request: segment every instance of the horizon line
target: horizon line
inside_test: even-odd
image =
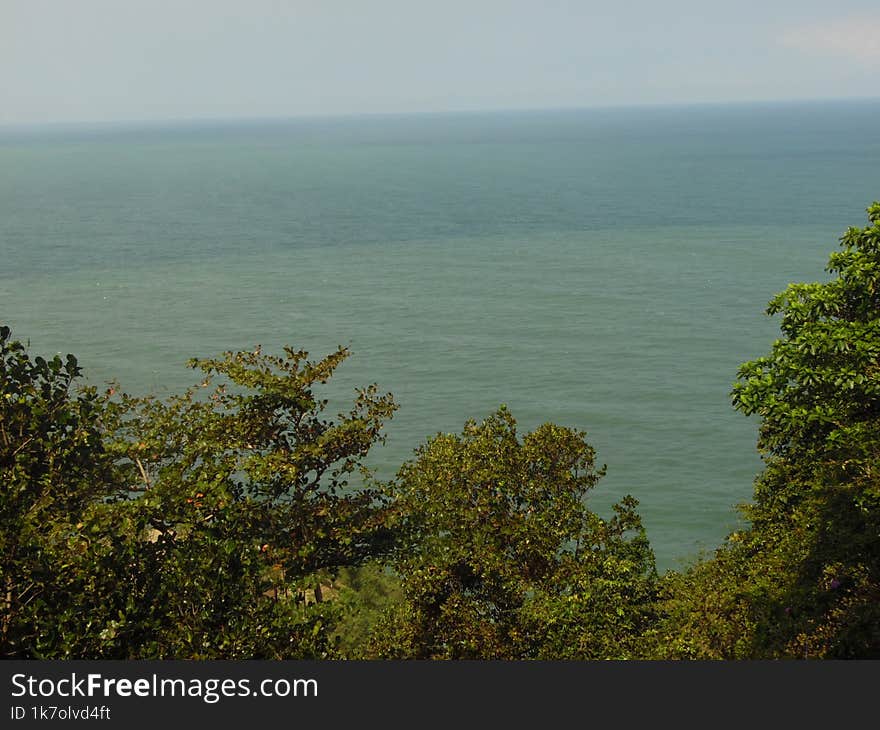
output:
[[[880,103],[880,96],[852,96],[848,97],[803,97],[784,99],[660,102],[638,102],[610,104],[532,107],[525,106],[517,107],[454,108],[442,110],[409,110],[366,112],[309,112],[298,114],[269,114],[261,116],[235,115],[160,117],[135,117],[120,119],[90,119],[6,122],[0,122],[0,132],[73,128],[108,128],[212,124],[256,123],[261,122],[279,123],[315,120],[346,120],[416,117],[509,114],[523,114],[549,112],[621,111],[645,109],[659,110],[669,109],[805,105],[832,103]]]

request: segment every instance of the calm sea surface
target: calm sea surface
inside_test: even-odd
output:
[[[626,492],[637,496],[661,568],[676,567],[699,551],[712,549],[738,522],[734,506],[749,498],[760,463],[754,447],[756,423],[732,411],[728,396],[739,363],[768,351],[778,325],[762,313],[768,299],[790,281],[822,279],[824,263],[847,225],[865,225],[864,208],[880,194],[880,102],[314,119],[293,121],[0,130],[0,319],[37,354],[76,353],[93,383],[116,379],[130,392],[166,394],[197,381],[184,361],[232,349],[302,347],[319,357],[341,343],[354,350],[330,388],[334,397],[373,381],[394,393],[401,407],[372,463],[388,477],[430,433],[452,431],[506,403],[526,431],[547,420],[584,429],[609,471],[590,499],[600,513]]]

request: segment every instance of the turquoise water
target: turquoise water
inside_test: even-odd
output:
[[[381,474],[390,475],[425,437],[437,431],[458,431],[467,417],[482,418],[504,402],[527,430],[547,420],[584,429],[609,471],[590,499],[599,511],[627,492],[637,497],[662,569],[712,547],[737,523],[734,505],[747,499],[760,464],[754,446],[756,424],[731,410],[728,395],[739,363],[768,351],[778,326],[762,313],[767,300],[789,281],[821,279],[828,254],[847,225],[864,225],[864,207],[880,195],[880,102],[377,117],[289,121],[0,130],[0,318],[37,353],[74,352],[96,383],[117,378],[130,393],[165,393],[196,382],[184,361],[230,349],[304,347],[318,356],[343,343],[355,352],[332,384],[335,396],[372,381],[394,393],[401,407],[389,427],[389,442],[371,458]]]

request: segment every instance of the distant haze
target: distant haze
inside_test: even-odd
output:
[[[875,96],[880,60],[880,11],[876,0],[801,0],[718,2],[703,0],[620,0],[604,2],[565,0],[370,0],[185,0],[0,0],[0,124],[409,112],[869,97]]]

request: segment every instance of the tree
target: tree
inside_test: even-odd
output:
[[[114,495],[125,480],[104,443],[104,435],[116,420],[117,411],[91,387],[74,392],[74,383],[82,374],[75,357],[31,358],[22,342],[12,339],[10,327],[2,326],[0,330],[0,592],[0,656],[28,658],[42,638],[46,614],[52,614],[56,601],[57,575],[69,542],[89,505]]]
[[[393,563],[401,579],[404,601],[388,618],[372,647],[377,656],[405,658],[486,658],[490,659],[626,657],[650,617],[655,573],[652,554],[630,497],[615,507],[616,516],[606,522],[587,509],[583,500],[604,471],[595,469],[594,450],[585,442],[585,433],[547,423],[519,440],[513,416],[503,407],[480,424],[469,420],[461,435],[439,434],[417,450],[415,459],[403,466],[390,488],[398,518],[396,526],[401,536]]]
[[[827,270],[836,277],[824,283],[792,284],[769,303],[768,315],[781,314],[781,335],[769,355],[742,365],[732,395],[736,409],[761,418],[758,446],[767,466],[756,482],[754,501],[743,509],[750,528],[733,534],[714,559],[699,565],[686,578],[677,578],[671,606],[680,626],[674,644],[686,655],[723,656],[880,657],[880,366],[880,203],[868,208],[869,226],[848,229],[841,239],[842,250],[831,255]],[[714,640],[708,637],[708,626],[714,626]]]
[[[201,384],[165,401],[114,395],[113,388],[100,399],[92,389],[73,397],[68,384],[79,372],[75,361],[30,364],[20,345],[10,345],[3,385],[13,396],[24,386],[34,393],[3,421],[8,454],[15,456],[13,485],[28,499],[6,500],[3,517],[4,577],[14,597],[22,593],[34,571],[21,562],[18,533],[34,534],[32,553],[40,556],[47,593],[39,609],[22,616],[18,656],[51,658],[304,658],[329,656],[339,608],[321,600],[321,587],[340,566],[354,566],[384,553],[391,544],[381,494],[348,483],[397,406],[374,386],[359,391],[352,409],[333,420],[323,416],[327,403],[314,394],[349,354],[343,347],[319,361],[309,361],[307,352],[288,349],[278,358],[259,351],[227,353],[220,359],[190,361],[206,375]]]
[[[143,562],[133,573],[145,579],[132,589],[142,596],[121,609],[118,650],[131,651],[124,625],[148,632],[140,642],[160,656],[302,658],[328,655],[336,608],[321,601],[321,586],[339,566],[353,566],[384,552],[391,540],[384,522],[384,508],[376,492],[348,484],[371,447],[382,438],[382,426],[396,408],[390,395],[379,394],[375,385],[359,391],[352,409],[330,421],[323,416],[327,401],[316,396],[315,387],[325,383],[349,354],[345,347],[318,361],[309,361],[307,352],[285,349],[283,357],[264,355],[258,347],[254,352],[227,353],[220,359],[190,361],[207,376],[201,385],[165,402],[145,398],[127,405],[132,416],[119,431],[118,450],[141,469],[143,495],[127,506],[133,534],[151,534],[150,548],[138,540],[135,551]],[[174,576],[173,580],[156,587],[155,575]],[[211,379],[218,376],[223,379],[211,392]]]

